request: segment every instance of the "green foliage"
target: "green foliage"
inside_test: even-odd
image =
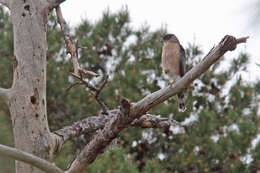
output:
[[[13,44],[13,36],[11,30],[12,32],[12,26],[8,13],[0,7],[0,56],[1,60],[0,67],[0,81],[1,87],[3,87],[7,88],[11,86],[12,78],[12,66]],[[1,130],[0,137],[0,144],[8,145],[9,146],[13,146],[13,138],[11,133],[12,129],[11,128],[11,124],[10,120],[8,116],[9,114],[7,106],[6,107],[1,99],[0,100],[0,132]],[[0,155],[0,165],[1,171],[10,172],[14,172],[14,160]]]
[[[257,115],[258,110],[258,106],[253,95],[255,89],[251,84],[247,84],[242,81],[241,76],[236,75],[245,70],[246,65],[248,61],[248,56],[242,53],[238,58],[232,61],[231,67],[228,71],[216,72],[217,68],[213,67],[194,82],[187,94],[190,102],[193,103],[193,110],[190,110],[189,114],[197,119],[190,127],[184,128],[185,132],[175,135],[171,134],[165,137],[172,140],[166,141],[162,133],[158,139],[154,142],[154,146],[158,146],[158,151],[166,147],[165,154],[166,158],[162,161],[167,165],[169,172],[178,171],[178,172],[196,170],[199,172],[223,171],[234,172],[245,172],[250,170],[249,165],[242,158],[252,154],[252,141],[257,137],[260,119]],[[223,90],[227,88],[227,82],[233,80],[228,94],[224,94]],[[155,149],[152,144],[151,148]],[[159,147],[157,143],[160,143]],[[259,152],[259,150],[254,152]]]
[[[215,64],[186,90],[186,102],[188,109],[185,113],[178,112],[178,104],[175,97],[154,108],[150,112],[174,119],[181,122],[186,122],[187,126],[165,130],[145,130],[137,128],[130,128],[122,132],[119,141],[119,147],[115,149],[108,149],[88,168],[86,172],[133,172],[189,172],[197,170],[199,172],[248,172],[259,169],[260,143],[252,144],[253,140],[257,137],[260,123],[258,106],[260,90],[260,82],[247,84],[243,80],[240,73],[246,70],[249,58],[245,52],[232,60],[228,69],[222,69],[223,61],[219,61]],[[100,77],[94,79],[88,78],[92,84],[98,84],[107,73],[110,80],[100,95],[109,108],[117,108],[120,96],[124,96],[135,102],[142,98],[146,95],[163,87],[168,83],[160,68],[161,54],[161,46],[160,39],[162,35],[166,33],[166,29],[151,31],[147,25],[137,29],[132,28],[128,11],[123,9],[116,13],[104,12],[102,18],[95,23],[85,20],[72,31],[74,40],[78,40],[80,48],[79,53],[81,67],[99,73]],[[67,91],[70,84],[78,81],[69,76],[72,69],[71,61],[66,53],[63,37],[55,18],[52,14],[49,19],[47,37],[48,41],[47,64],[47,107],[49,123],[52,130],[58,129],[73,122],[89,116],[94,116],[101,109],[93,97],[84,86],[77,86]],[[12,66],[11,62],[13,49],[12,44],[12,28],[7,14],[0,8],[0,15],[4,17],[0,18],[0,54],[1,58],[0,71],[0,86],[10,87],[12,76]],[[89,138],[87,135],[83,140],[74,140],[66,144],[62,152],[56,156],[55,161],[58,166],[65,169],[68,164],[74,159],[75,155]],[[202,52],[196,44],[190,44],[186,49],[187,59],[187,68],[190,69],[202,60]],[[1,135],[5,136],[7,144],[11,144],[10,122],[6,120],[8,110],[0,104],[0,120],[2,131]],[[164,157],[159,159],[159,155]]]
[[[127,151],[120,147],[113,150],[106,150],[104,154],[99,156],[95,162],[95,163],[90,166],[86,171],[86,173],[88,172],[93,173],[122,173],[126,172],[133,173],[138,173],[138,171],[136,167],[132,161],[130,160],[132,160],[131,156],[129,156],[127,155]]]
[[[0,137],[0,144],[9,146],[13,146],[14,144],[13,137],[11,134],[12,129],[11,128],[11,123],[9,117],[6,116],[9,115],[0,110],[0,132],[1,130]],[[14,172],[14,160],[5,156],[0,155],[0,165],[1,171],[8,172]]]

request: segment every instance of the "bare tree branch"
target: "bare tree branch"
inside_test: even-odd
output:
[[[108,76],[106,76],[104,80],[100,85],[101,86],[97,87],[94,86],[90,83],[84,79],[80,76],[78,76],[72,73],[73,76],[78,79],[81,80],[82,83],[86,85],[86,87],[90,89],[92,94],[93,94],[97,102],[101,105],[103,112],[103,113],[107,114],[109,113],[107,113],[108,109],[108,108],[102,100],[101,101],[100,94],[101,92],[104,87],[107,83],[108,79]]]
[[[93,77],[97,77],[100,75],[96,73],[91,71],[87,71],[83,69],[79,69],[79,71],[81,74],[85,74]]]
[[[66,22],[63,17],[62,14],[60,6],[59,5],[56,9],[57,18],[62,30],[64,34],[64,37],[68,53],[70,53],[72,59],[74,72],[72,75],[82,81],[82,83],[86,85],[92,92],[91,92],[94,96],[97,101],[101,106],[104,113],[107,114],[108,109],[104,102],[101,100],[100,95],[101,90],[103,89],[107,82],[108,78],[108,76],[105,77],[105,79],[98,89],[97,87],[96,87],[91,84],[82,77],[83,74],[89,75],[95,77],[99,76],[99,75],[91,71],[87,71],[81,68],[80,67],[78,61],[78,52],[77,48],[79,47],[78,45],[73,43],[70,35],[68,26],[67,26]],[[76,85],[73,85],[69,87],[69,89],[74,86]]]
[[[65,90],[68,91],[69,91],[69,90],[77,85],[83,85],[83,83],[81,82],[77,82],[72,84]]]
[[[80,67],[79,66],[77,54],[76,47],[73,43],[71,38],[70,36],[69,29],[66,23],[66,22],[63,17],[60,6],[57,6],[56,11],[58,21],[64,34],[64,37],[67,48],[68,53],[70,53],[72,59],[74,72],[75,75],[79,76],[79,71]]]
[[[17,149],[15,148],[10,147],[6,146],[0,144],[0,154],[12,158],[16,160],[22,161],[26,163],[30,164],[48,173],[65,173],[61,169],[57,167],[53,164],[45,160],[28,153],[25,152]]]
[[[8,89],[0,88],[0,99],[1,99],[6,102],[7,102],[8,98],[8,95],[10,94],[8,94],[10,90],[11,89]]]
[[[104,114],[99,114],[98,116],[88,117],[84,119],[74,123],[70,126],[66,126],[63,128],[54,132],[56,134],[62,137],[63,138],[63,142],[65,142],[70,139],[74,137],[79,136],[85,133],[92,133],[99,129],[103,128],[108,121],[114,116],[116,115],[119,110],[112,110],[108,112],[110,114],[107,116],[102,115]],[[63,145],[62,143],[61,145]]]
[[[101,100],[100,95],[100,94],[102,90],[105,86],[106,85],[108,80],[108,76],[106,76],[103,82],[95,93],[95,97],[97,101],[101,106],[104,114],[109,114],[107,113],[108,109],[108,108],[105,103]]]
[[[47,1],[51,4],[51,8],[55,8],[59,6],[59,5],[65,1],[67,0],[49,0]]]
[[[98,91],[98,88],[93,85],[87,81],[83,79],[79,76],[74,74],[75,73],[71,73],[72,76],[80,80],[81,80],[81,82],[85,84],[87,88],[89,88],[91,91],[96,92]]]
[[[238,45],[240,43],[245,43],[249,37],[249,36],[245,37],[244,37],[236,39]]]
[[[114,109],[116,110],[111,110],[107,111],[108,115],[104,115],[104,114],[100,112],[98,116],[88,117],[84,119],[74,123],[70,126],[66,126],[63,128],[54,132],[56,134],[61,137],[62,137],[62,141],[59,141],[59,147],[57,148],[61,149],[66,141],[75,137],[79,136],[83,134],[88,134],[96,132],[99,129],[103,129],[106,123],[116,116],[120,111],[119,109]],[[180,125],[177,121],[171,120],[167,118],[162,118],[159,116],[148,114],[146,114],[135,120],[131,123],[131,126],[145,128],[157,128],[166,129],[172,126]]]
[[[139,119],[135,119],[131,124],[133,126],[144,128],[155,128],[168,129],[171,127],[169,126],[174,126],[178,125],[179,126],[183,126],[180,123],[174,120],[170,120],[167,118],[162,118],[159,116],[148,114],[144,114],[146,115],[142,115]]]
[[[236,39],[235,37],[226,35],[216,47],[212,49],[209,53],[199,64],[194,67],[187,73],[172,87],[169,86],[165,88],[152,93],[145,97],[137,103],[130,103],[130,101],[126,99],[122,98],[120,102],[120,109],[119,113],[115,116],[106,124],[104,128],[95,135],[93,140],[89,142],[73,162],[70,167],[66,173],[80,173],[84,171],[96,158],[113,139],[117,137],[122,130],[126,128],[136,119],[140,117],[145,114],[148,110],[171,97],[182,91],[186,89],[190,83],[191,83],[203,73],[214,63],[228,51],[234,50],[239,43],[246,42],[247,38],[240,39]]]
[[[103,82],[104,83],[101,83],[100,87],[96,87],[84,79],[80,76],[78,76],[73,73],[72,74],[73,76],[78,79],[84,84],[85,84],[85,86],[91,90],[91,92],[94,96],[97,102],[100,104],[103,111],[103,113],[107,114],[108,108],[105,103],[101,100],[100,95],[100,94],[102,90],[106,84],[108,80],[108,76],[106,76]]]

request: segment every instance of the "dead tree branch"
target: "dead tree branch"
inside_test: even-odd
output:
[[[106,76],[103,82],[95,93],[95,97],[97,101],[101,106],[104,114],[109,114],[107,113],[108,109],[108,108],[102,100],[101,101],[100,94],[102,90],[105,86],[106,85],[108,80],[108,76]]]
[[[58,6],[56,9],[57,18],[58,22],[59,23],[64,34],[64,38],[66,45],[68,53],[70,54],[72,59],[74,72],[75,75],[79,76],[79,69],[80,69],[78,61],[76,46],[74,45],[70,36],[69,29],[66,23],[66,22],[63,17],[61,10],[62,9]]]
[[[100,105],[102,109],[104,114],[109,114],[107,113],[108,109],[108,108],[102,100],[101,101],[100,94],[102,90],[106,84],[108,80],[108,76],[106,76],[104,80],[101,84],[100,87],[97,87],[93,85],[81,77],[76,75],[73,72],[72,74],[73,76],[78,79],[84,84],[85,84],[86,87],[90,89],[92,96],[93,94],[96,100]]]
[[[88,88],[93,92],[97,92],[98,90],[99,89],[87,81],[83,79],[79,76],[74,74],[75,73],[71,73],[72,76],[78,79],[83,83],[85,84],[87,88]]]
[[[237,39],[235,37],[226,35],[216,47],[212,49],[209,53],[199,64],[194,67],[187,73],[172,87],[169,86],[165,88],[152,93],[145,97],[137,103],[132,103],[128,100],[124,98],[121,99],[120,104],[120,110],[110,121],[106,123],[104,128],[95,135],[93,140],[89,142],[73,162],[70,167],[65,173],[80,173],[84,171],[96,158],[112,140],[118,136],[121,131],[129,126],[134,120],[139,118],[143,115],[149,110],[153,107],[184,90],[197,78],[203,73],[214,63],[228,51],[232,51],[236,48],[237,44],[246,42],[247,38],[243,38]]]
[[[108,115],[104,115],[104,114],[100,112],[98,116],[88,117],[84,119],[74,123],[70,126],[66,126],[63,128],[54,132],[56,134],[61,137],[62,137],[62,141],[59,141],[59,147],[57,148],[61,149],[66,141],[83,134],[90,134],[95,132],[99,129],[103,129],[106,123],[108,122],[120,112],[119,108],[114,110],[111,110],[107,111]],[[146,114],[135,120],[131,123],[131,126],[135,127],[148,128],[154,128],[167,129],[171,126],[175,126],[177,125],[181,126],[178,122],[173,120],[169,120],[168,118],[162,118],[158,116],[149,114]]]
[[[79,71],[82,75],[83,74],[94,77],[98,77],[100,75],[96,73],[91,71],[87,71],[83,69],[79,69]]]
[[[72,84],[65,90],[68,91],[69,91],[69,90],[77,85],[83,85],[83,83],[81,82],[77,82]]]
[[[0,88],[0,99],[1,99],[5,102],[9,101],[8,100],[9,93],[10,89],[8,89]]]
[[[50,2],[51,8],[51,9],[54,8],[58,7],[59,5],[65,1],[67,0],[48,0],[49,4]]]
[[[98,154],[102,153],[105,147],[109,145],[112,140],[115,139],[122,130],[133,121],[130,117],[130,112],[131,104],[128,99],[122,98],[120,102],[120,110],[117,115],[113,117],[110,121],[106,123],[105,127],[97,133],[94,137],[84,148],[81,152],[76,158],[73,162],[70,167],[66,172],[67,173],[79,173],[84,172],[85,168],[87,168],[96,158]]]
[[[56,134],[62,137],[63,139],[63,143],[72,138],[75,137],[79,136],[85,133],[92,133],[99,129],[102,129],[107,122],[119,111],[117,110],[113,110],[108,112],[110,114],[107,116],[105,116],[101,114],[97,116],[89,117],[74,123],[70,126],[66,126],[63,128],[54,132]],[[62,143],[61,145],[63,145]]]
[[[72,73],[73,77],[74,77],[80,80],[86,87],[90,89],[96,100],[100,105],[104,113],[107,114],[108,109],[104,102],[102,101],[100,97],[100,93],[106,84],[108,79],[108,76],[105,77],[105,79],[102,84],[98,88],[94,86],[87,81],[82,77],[84,74],[87,75],[94,77],[100,76],[99,75],[91,71],[87,71],[81,68],[80,67],[78,61],[78,52],[77,48],[80,46],[75,45],[72,40],[69,31],[69,29],[62,15],[61,8],[58,6],[56,9],[57,19],[59,23],[64,34],[65,44],[66,42],[67,51],[71,56],[73,64],[74,73]],[[69,89],[74,86],[76,85],[73,85],[69,87]]]
[[[0,151],[1,155],[5,155],[6,156],[12,158],[16,160],[22,161],[26,163],[30,164],[48,173],[65,173],[61,169],[55,166],[54,164],[33,155],[17,149],[15,148],[10,147],[6,146],[0,144]]]
[[[169,129],[171,125],[172,126],[180,126],[182,125],[178,122],[174,120],[170,120],[167,118],[162,118],[159,116],[148,114],[144,114],[146,115],[142,115],[139,119],[135,119],[131,124],[132,126],[144,128],[154,128]]]
[[[236,39],[238,45],[240,43],[245,43],[249,37],[249,36],[245,37],[244,37]]]

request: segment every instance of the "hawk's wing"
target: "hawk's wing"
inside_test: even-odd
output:
[[[180,76],[183,77],[186,72],[186,56],[184,48],[183,49],[182,45],[180,45],[180,65],[179,63],[180,67]]]

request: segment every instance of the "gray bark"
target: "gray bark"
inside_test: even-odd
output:
[[[13,128],[13,132],[15,140],[15,147],[23,151],[30,153],[46,160],[51,160],[53,151],[55,147],[55,144],[52,135],[49,130],[47,118],[46,103],[46,52],[47,48],[46,33],[46,25],[49,8],[49,3],[45,0],[30,1],[28,0],[9,0],[9,7],[13,24],[14,40],[14,74],[13,83],[8,95],[7,103],[10,110]],[[16,160],[16,173],[42,173],[43,171],[28,164]]]

